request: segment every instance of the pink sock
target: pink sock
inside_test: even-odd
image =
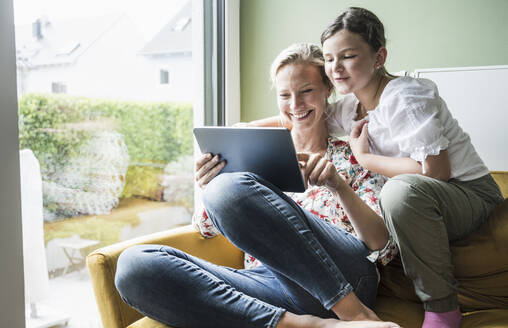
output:
[[[462,317],[460,310],[458,309],[448,312],[441,313],[437,312],[431,312],[425,311],[425,316],[422,328],[460,328],[461,321]]]

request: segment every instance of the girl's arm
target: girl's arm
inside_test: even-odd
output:
[[[305,163],[303,168],[304,180],[313,185],[324,185],[338,198],[341,205],[345,211],[358,236],[358,238],[364,242],[370,250],[374,251],[383,249],[389,240],[389,233],[384,222],[380,216],[367,205],[339,175],[334,165],[325,158],[318,154],[297,153],[298,160]]]
[[[449,181],[451,170],[449,158],[447,150],[443,150],[437,155],[430,155],[425,158],[425,172],[423,172],[422,164],[411,158],[407,157],[391,157],[380,155],[371,154],[369,149],[368,140],[368,126],[365,121],[352,128],[349,140],[353,153],[360,165],[369,170],[383,175],[387,177],[392,177],[397,175],[409,173],[420,174],[444,181]]]
[[[389,157],[368,153],[358,154],[356,158],[359,164],[370,171],[378,173],[388,177],[392,177],[397,175],[409,173],[420,174],[444,181],[448,181],[450,177],[450,164],[448,154],[446,150],[442,150],[438,155],[428,155],[425,160],[426,170],[423,174],[423,169],[421,164],[413,159],[408,157],[404,158]]]

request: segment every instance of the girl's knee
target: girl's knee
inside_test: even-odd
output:
[[[383,187],[380,194],[380,206],[385,220],[395,225],[406,223],[413,217],[409,214],[414,208],[420,206],[421,202],[426,200],[427,196],[420,187],[426,184],[426,177],[416,174],[405,174],[396,176],[388,180]]]
[[[384,210],[390,211],[391,209],[398,208],[401,204],[405,202],[408,196],[411,192],[411,186],[414,179],[413,175],[407,174],[394,177],[388,180],[383,187],[380,193],[380,204]]]

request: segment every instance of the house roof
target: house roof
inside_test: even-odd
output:
[[[32,34],[32,25],[26,25],[16,26],[15,30],[16,34],[16,54],[18,65],[25,68],[31,69],[44,66],[63,65],[72,64],[81,55],[105,33],[115,26],[125,15],[107,15],[101,17],[81,19],[76,19],[68,21],[49,21],[46,19],[41,19],[41,30],[42,38],[38,39],[34,38]]]
[[[176,15],[155,35],[153,39],[148,42],[139,52],[140,55],[158,55],[174,53],[188,52],[192,52],[192,10],[191,1],[188,1]]]

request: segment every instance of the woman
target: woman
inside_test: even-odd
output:
[[[351,147],[358,162],[367,169],[391,178],[384,186],[381,195],[381,206],[384,220],[397,242],[405,272],[412,279],[417,295],[423,302],[425,311],[424,328],[439,327],[460,328],[461,316],[457,295],[458,283],[454,276],[449,243],[467,236],[483,223],[497,204],[503,200],[500,190],[472,145],[469,137],[460,127],[450,114],[434,83],[429,80],[390,76],[384,67],[387,55],[383,25],[373,13],[365,9],[352,7],[343,12],[322,34],[321,39],[325,61],[326,74],[340,93],[347,94],[342,100],[335,104],[327,123],[332,134],[349,134]],[[268,119],[260,123],[271,125],[276,124],[277,119]]]
[[[203,218],[210,219],[214,226],[235,245],[262,262],[253,269],[238,270],[214,265],[170,247],[146,245],[131,248],[122,253],[118,261],[115,284],[124,300],[146,316],[176,327],[399,327],[395,324],[381,322],[372,310],[376,298],[378,279],[375,263],[376,258],[385,263],[394,255],[393,243],[380,216],[360,198],[338,172],[334,164],[344,158],[344,142],[329,138],[325,122],[325,112],[331,87],[325,75],[322,53],[317,45],[299,44],[288,48],[279,55],[273,64],[272,75],[278,94],[278,104],[282,115],[293,122],[292,136],[302,167],[304,178],[310,186],[304,195],[293,194],[294,200],[260,177],[250,173],[225,173],[217,175],[226,163],[217,157],[207,153],[196,162],[196,178],[200,186],[204,187],[203,198],[206,210]],[[356,189],[372,195],[372,190],[380,187],[379,181],[365,174],[357,176],[354,171],[359,166],[351,164],[346,175],[356,183]],[[315,211],[317,216],[301,207],[298,202]],[[354,233],[349,233],[338,226],[348,227]],[[374,209],[377,201],[372,200]],[[312,204],[324,204],[317,207]]]

